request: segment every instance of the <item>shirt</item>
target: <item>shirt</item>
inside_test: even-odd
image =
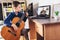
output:
[[[29,29],[29,20],[27,19],[25,23],[25,25],[24,29]]]
[[[11,12],[4,21],[4,25],[5,24],[9,26],[11,26],[12,22],[11,24],[12,19],[16,16],[15,12]],[[18,13],[17,17],[21,18],[23,16],[21,15],[25,15],[23,13],[19,12]],[[23,21],[25,22],[27,18],[28,17],[24,16]]]

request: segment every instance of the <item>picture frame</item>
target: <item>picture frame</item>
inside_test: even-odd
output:
[[[60,3],[58,4],[54,4],[53,7],[53,12],[52,16],[55,17],[55,12],[58,11],[59,11],[59,12],[60,14],[60,8]],[[60,15],[59,14],[59,17]]]

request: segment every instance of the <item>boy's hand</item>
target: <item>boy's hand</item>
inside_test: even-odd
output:
[[[28,17],[28,12],[26,12],[26,17]]]
[[[10,25],[13,27],[16,32],[18,29],[18,27],[14,24]]]

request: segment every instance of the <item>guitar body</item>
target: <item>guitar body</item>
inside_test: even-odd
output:
[[[1,33],[2,37],[6,40],[19,40],[21,32],[22,29],[24,28],[24,21],[21,21],[18,27],[18,29],[19,30],[15,31],[14,30],[12,27],[4,26],[2,29]],[[15,23],[19,22],[20,18],[16,17],[14,19],[13,17],[12,24],[17,24]],[[21,29],[19,28],[23,28]]]

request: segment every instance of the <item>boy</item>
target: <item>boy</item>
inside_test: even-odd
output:
[[[18,28],[15,24],[13,24],[11,23],[12,19],[17,16],[17,17],[21,18],[23,14],[24,13],[19,12],[21,11],[21,7],[20,2],[16,1],[13,1],[13,4],[14,12],[11,12],[5,20],[4,23],[5,24],[10,27],[13,27],[16,32]],[[27,18],[28,14],[26,12],[26,16],[24,16],[23,21],[25,22]],[[24,32],[23,34],[25,34]],[[26,39],[28,39],[27,37]],[[21,29],[22,29],[22,28],[21,27]]]

